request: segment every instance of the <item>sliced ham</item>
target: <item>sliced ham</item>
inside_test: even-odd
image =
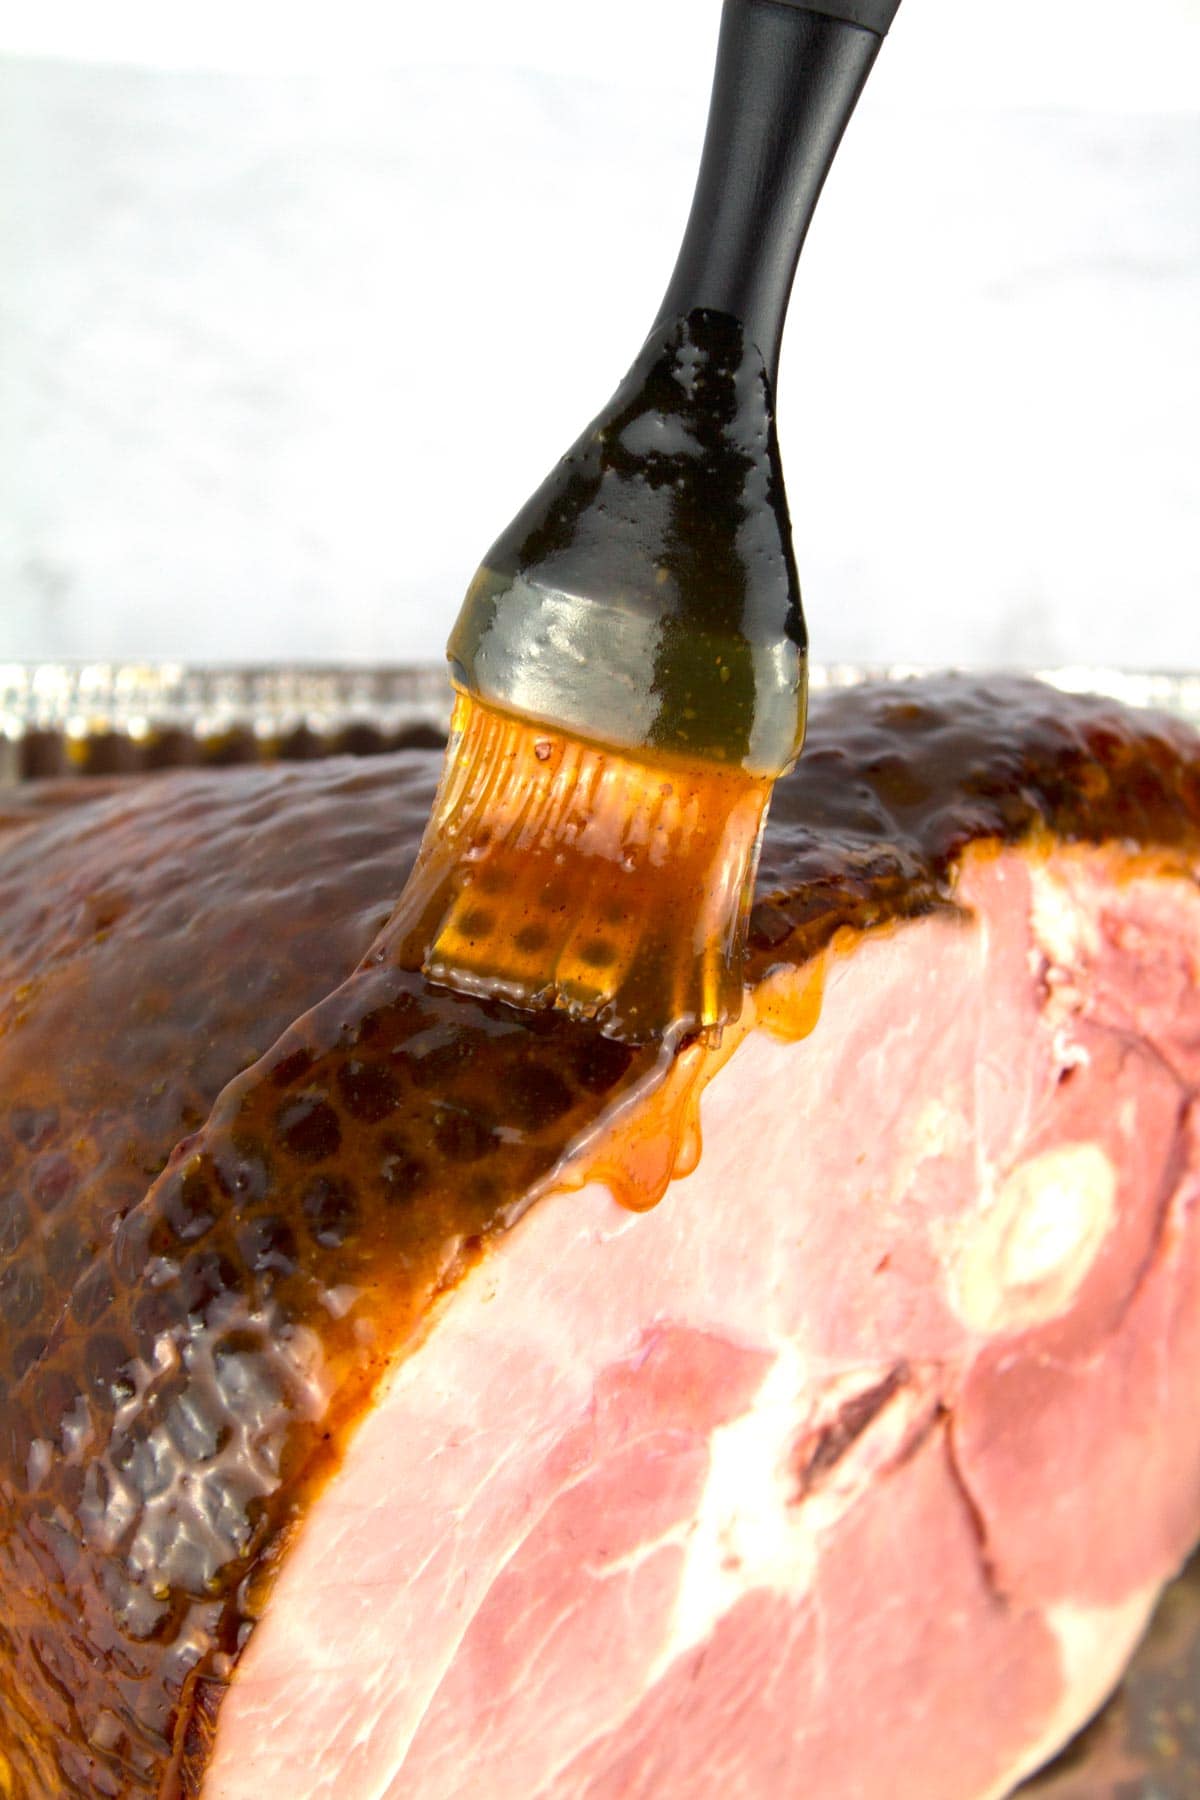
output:
[[[1200,889],[1200,744],[1182,726],[1019,682],[948,680],[850,691],[815,706],[808,751],[775,800],[760,873],[746,1010],[718,1046],[622,1047],[577,1026],[441,993],[392,963],[384,917],[411,858],[436,775],[435,757],[160,778],[43,817],[23,810],[0,845],[0,1087],[6,1103],[0,1242],[0,1793],[310,1800],[658,1800],[819,1793],[831,1800],[977,1800],[1005,1794],[1079,1728],[1116,1681],[1160,1590],[1200,1534]]]

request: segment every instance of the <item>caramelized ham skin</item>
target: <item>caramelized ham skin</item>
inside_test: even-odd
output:
[[[234,1796],[239,1724],[272,1689],[274,1607],[319,1536],[382,1409],[479,1307],[493,1265],[505,1305],[530,1245],[575,1261],[628,1230],[605,1190],[545,1197],[575,1145],[602,1162],[650,1109],[662,1058],[571,1024],[435,991],[391,960],[385,920],[412,857],[437,779],[434,755],[160,778],[12,823],[0,843],[0,1169],[0,1772],[15,1795],[151,1795],[180,1789]],[[713,1434],[754,1413],[782,1342],[803,1343],[820,1376],[791,1420],[795,1505],[826,1506],[841,1477],[854,1501],[816,1584],[829,1620],[849,1588],[820,1587],[851,1546],[901,1592],[904,1573],[871,1529],[871,1506],[953,1513],[958,1614],[1020,1599],[1022,1643],[1000,1640],[958,1702],[965,1731],[996,1666],[1058,1667],[1063,1647],[1047,1608],[1142,1608],[1200,1525],[1187,1424],[1154,1414],[1138,1447],[1111,1428],[1081,1373],[1101,1336],[1119,1342],[1128,1391],[1149,1393],[1168,1351],[1197,1380],[1181,1285],[1196,1163],[1195,881],[1200,750],[1184,728],[1022,682],[949,680],[834,695],[814,706],[808,751],[774,799],[752,921],[752,975],[763,1000],[826,953],[845,978],[915,939],[905,1019],[944,1018],[920,993],[944,963],[964,983],[984,976],[952,947],[1009,919],[1030,1058],[997,1071],[985,1036],[970,1047],[973,1102],[1002,1112],[1012,1083],[1027,1085],[1018,1161],[1006,1237],[967,1233],[949,1200],[926,1206],[938,1230],[886,1229],[872,1210],[903,1149],[874,1117],[843,1118],[819,1077],[839,1030],[832,996],[816,1036],[755,1076],[761,1033],[725,1044],[709,1098],[727,1124],[692,1181],[646,1218],[637,1262],[768,1229],[754,1195],[739,1212],[736,1154],[720,1194],[700,1188],[749,1119],[750,1081],[764,1082],[759,1142],[801,1069],[812,1101],[779,1166],[779,1196],[809,1239],[809,1264],[792,1267],[788,1332],[762,1343],[730,1317],[686,1318],[662,1349],[650,1323],[695,1289],[647,1291],[606,1346],[592,1382],[646,1404],[660,1351],[712,1413],[686,1421],[690,1461],[663,1502],[681,1530],[707,1492]],[[469,1669],[531,1609],[505,1608],[554,1543],[517,1537],[518,1567],[479,1594],[464,1649],[414,1725],[384,1703],[361,1792],[451,1793],[455,1727],[480,1696]],[[708,1790],[666,1728],[697,1642],[634,1672],[620,1739],[573,1725],[577,1763],[558,1750],[562,1795]],[[800,1692],[815,1654],[801,1570],[708,1610],[714,1666],[790,1622]],[[1060,1497],[1083,1466],[1146,1504],[1142,1549],[1079,1566],[1096,1548]],[[878,1136],[891,1147],[855,1208],[882,1274],[864,1288],[841,1276],[853,1221],[835,1206],[810,1217],[813,1169],[835,1186]],[[1035,1202],[1055,1179],[1077,1213],[1078,1288]],[[1014,1745],[1054,1736],[1053,1682],[1011,1702]],[[564,1446],[575,1428],[544,1368],[528,1370],[525,1428],[556,1418]],[[608,1512],[620,1503],[622,1435],[586,1452]],[[258,1773],[258,1792],[323,1792],[281,1766]],[[977,1792],[1014,1763],[1012,1745],[980,1759]],[[790,1746],[765,1715],[752,1732],[786,1767]],[[1029,1098],[1062,1082],[1042,1142]],[[1134,1110],[1110,1143],[1098,1123],[1114,1096]],[[596,1275],[636,1293],[632,1273],[595,1251]],[[929,1626],[929,1677],[960,1653]],[[1135,1180],[1134,1115],[1159,1185]],[[876,1303],[888,1269],[903,1273],[894,1317]],[[654,1157],[615,1158],[636,1193]],[[829,1769],[852,1771],[853,1742],[821,1749]],[[893,1067],[895,1130],[913,1074]],[[441,1522],[432,1494],[390,1497]],[[913,1333],[918,1295],[945,1320]],[[1049,1071],[1063,1031],[1076,1059]],[[1083,1162],[1035,1162],[1083,1146]],[[972,1163],[971,1142],[938,1151]],[[586,1262],[562,1265],[572,1293]]]

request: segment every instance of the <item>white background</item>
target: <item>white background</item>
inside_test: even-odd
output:
[[[210,1],[201,9],[145,0],[62,0],[0,22],[0,658],[401,661],[438,655],[462,590],[493,536],[616,384],[654,314],[686,215],[706,107],[720,0],[459,0],[440,6]],[[905,0],[826,190],[801,266],[783,355],[780,428],[814,655],[822,660],[1200,665],[1200,0]]]

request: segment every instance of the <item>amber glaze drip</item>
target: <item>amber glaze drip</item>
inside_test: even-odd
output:
[[[414,871],[380,952],[440,984],[533,1009],[552,1008],[598,1024],[607,1034],[637,1042],[721,1027],[740,1012],[749,905],[762,822],[773,783],[735,768],[616,751],[516,719],[460,694],[442,784]]]
[[[840,945],[836,939],[798,968],[789,964],[768,975],[751,992],[738,1020],[716,1040],[697,1039],[676,1050],[664,1045],[655,1068],[646,1067],[640,1081],[606,1108],[595,1127],[574,1143],[568,1164],[555,1171],[554,1186],[572,1192],[592,1183],[605,1185],[619,1204],[630,1211],[649,1211],[661,1201],[671,1183],[687,1178],[698,1166],[702,1156],[701,1103],[704,1090],[750,1032],[759,1028],[782,1042],[795,1043],[807,1037],[819,1022],[828,960],[840,950],[849,954],[857,935],[847,930]]]
[[[560,1011],[526,1014],[495,1000],[436,988],[395,961],[402,921],[383,924],[408,871],[434,796],[437,759],[417,754],[365,764],[172,776],[57,813],[24,801],[0,843],[0,1730],[8,1787],[23,1800],[157,1799],[170,1775],[182,1795],[198,1794],[221,1697],[297,1523],[327,1478],[382,1373],[426,1327],[449,1291],[539,1194],[604,1178],[628,1205],[650,1205],[699,1155],[697,1100],[705,1080],[752,1027],[800,1035],[818,1013],[821,952],[920,912],[956,908],[955,874],[967,845],[1023,839],[1117,840],[1194,879],[1200,820],[1200,746],[1184,727],[1018,681],[941,680],[816,698],[805,758],[775,790],[750,923],[751,1002],[718,1047],[622,1044]],[[686,1182],[668,1203],[688,1207]]]

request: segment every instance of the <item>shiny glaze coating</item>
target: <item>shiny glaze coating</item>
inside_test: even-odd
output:
[[[816,953],[845,924],[863,930],[953,905],[954,867],[966,845],[986,839],[1010,843],[1046,830],[1064,842],[1116,841],[1135,846],[1193,850],[1200,827],[1200,749],[1195,731],[1176,720],[1097,697],[1056,692],[1021,676],[943,676],[823,694],[815,704],[810,738],[797,770],[775,788],[760,864],[750,927],[750,974],[755,979],[775,960],[799,962]]]
[[[393,961],[383,916],[413,856],[437,776],[437,757],[418,754],[361,765],[165,777],[15,826],[0,841],[0,1085],[5,1102],[0,1143],[0,1736],[13,1795],[158,1794],[174,1756],[183,1792],[195,1792],[220,1697],[296,1519],[329,1471],[378,1374],[428,1313],[613,1106],[628,1109],[661,1080],[662,1062],[572,1022],[435,991]],[[1200,744],[1184,727],[1019,681],[947,680],[822,696],[801,766],[776,792],[751,927],[753,973],[811,957],[843,926],[864,930],[954,902],[954,862],[969,841],[1039,834],[1193,852],[1200,833]]]
[[[250,778],[197,774],[131,784],[77,783],[15,791],[0,813],[0,1323],[0,1743],[17,1795],[153,1792],[164,1754],[163,1700],[148,1704],[140,1742],[102,1701],[89,1713],[89,1685],[76,1666],[100,1670],[99,1694],[121,1666],[128,1691],[150,1694],[167,1676],[162,1638],[143,1643],[81,1596],[78,1540],[89,1430],[111,1428],[113,1384],[123,1357],[104,1321],[114,1305],[106,1287],[85,1285],[122,1219],[134,1211],[176,1142],[201,1125],[223,1087],[360,958],[385,918],[428,808],[430,782],[425,768],[341,763],[301,771],[259,770]],[[96,1327],[82,1365],[59,1349],[65,1331],[96,1313]]]
[[[504,715],[463,694],[457,700],[443,779],[414,870],[392,922],[397,959],[448,987],[593,1022],[623,1041],[676,1040],[685,1032],[724,1026],[742,1010],[746,934],[757,850],[772,783],[727,766],[626,754]]]

